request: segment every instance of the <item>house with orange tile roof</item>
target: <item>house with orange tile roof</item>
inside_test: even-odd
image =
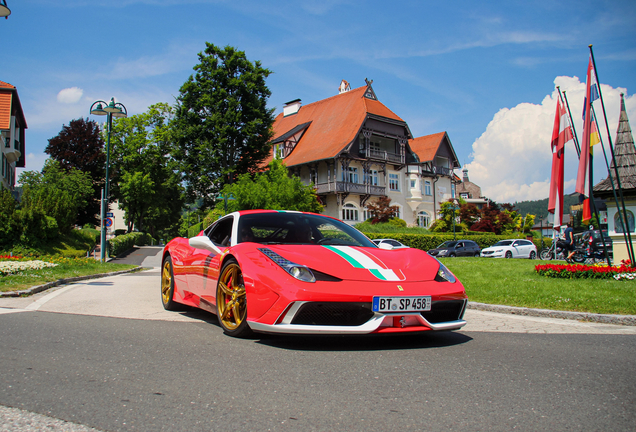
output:
[[[15,192],[16,170],[17,167],[25,167],[25,130],[27,126],[16,87],[6,82],[0,81],[0,142],[1,154],[0,159],[1,187],[9,190]]]
[[[378,100],[371,81],[366,80],[366,86],[351,89],[349,83],[343,80],[336,95],[304,106],[299,99],[286,103],[283,110],[276,118],[273,127],[272,152],[266,164],[273,158],[281,158],[292,174],[298,175],[306,184],[313,184],[325,208],[324,213],[354,225],[371,217],[366,206],[381,196],[387,196],[398,209],[398,217],[406,221],[408,225],[428,227],[437,217],[441,202],[455,197],[455,186],[459,182],[453,171],[461,166],[446,132],[414,138],[406,122]]]

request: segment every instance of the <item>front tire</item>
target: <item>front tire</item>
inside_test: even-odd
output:
[[[456,254],[454,253],[452,253],[448,255],[450,256],[448,257],[452,258],[456,257]]]
[[[550,260],[553,258],[553,254],[551,250],[547,248],[545,249],[543,249],[540,253],[540,258],[543,260]]]
[[[218,283],[216,300],[217,306],[217,315],[220,325],[226,334],[235,337],[246,337],[252,334],[246,319],[247,317],[247,301],[245,288],[241,269],[236,260],[229,258],[223,266]]]
[[[172,261],[170,256],[167,256],[164,260],[162,266],[161,291],[162,303],[165,310],[174,311],[179,309],[178,304],[173,300],[174,296],[174,274]]]
[[[512,258],[512,252],[510,251],[506,251],[505,256],[505,258],[509,259]]]

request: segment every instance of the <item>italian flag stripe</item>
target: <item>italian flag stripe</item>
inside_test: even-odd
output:
[[[377,278],[381,280],[394,281],[404,280],[403,276],[400,271],[396,272],[390,269],[375,257],[374,257],[359,250],[348,246],[322,246],[340,256],[348,262],[355,268],[367,269]]]
[[[349,262],[354,268],[375,269],[386,269],[386,266],[374,260],[364,253],[349,246],[325,246],[325,247],[341,256]]]

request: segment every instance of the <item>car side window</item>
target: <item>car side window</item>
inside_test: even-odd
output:
[[[215,244],[223,246],[229,246],[231,242],[231,237],[233,221],[233,217],[228,217],[217,222],[211,229],[207,234],[211,241]]]

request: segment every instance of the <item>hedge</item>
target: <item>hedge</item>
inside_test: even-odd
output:
[[[115,256],[128,250],[136,246],[142,246],[151,244],[152,240],[153,240],[149,233],[133,232],[132,233],[121,235],[109,240],[108,239],[109,256]]]

